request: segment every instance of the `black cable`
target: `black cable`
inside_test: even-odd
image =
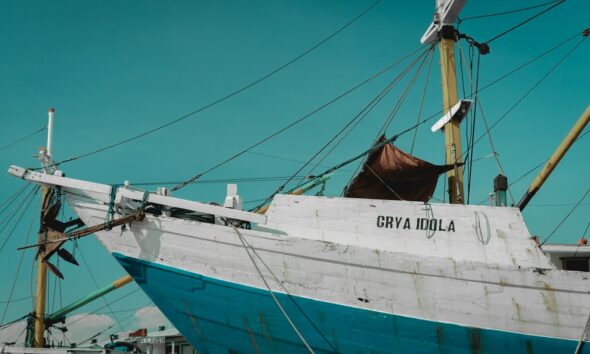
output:
[[[9,307],[12,302],[12,298],[18,279],[22,265],[23,260],[26,252],[23,250],[20,257],[17,268],[13,283],[9,294],[9,298],[7,302],[2,316],[0,320],[0,323],[2,323],[7,313]],[[33,213],[26,236],[25,240],[25,244],[27,244],[30,237],[32,226],[35,219],[35,215]],[[23,298],[28,300],[28,297]]]
[[[534,90],[552,73],[556,70],[558,66],[574,52],[582,43],[587,37],[583,37],[580,41],[561,58],[549,71],[520,97],[514,104],[510,106],[508,110],[503,114],[487,129],[485,133],[478,137],[479,138],[473,143],[476,144],[487,134],[504,119],[511,112]]]
[[[104,305],[100,307],[89,313],[87,313],[74,321],[70,323],[68,323],[68,326],[72,326],[72,325],[89,316],[94,314],[98,311],[99,311],[103,309],[108,305]],[[114,300],[109,303],[111,305],[141,290],[139,287],[138,288]]]
[[[468,168],[468,180],[467,205],[470,201],[470,194],[472,177],[473,161],[475,142],[474,143],[475,135],[476,120],[477,110],[477,106],[479,97],[480,96],[476,94],[474,98],[474,109],[472,112],[472,119],[470,139],[469,165]],[[479,91],[478,90],[480,73],[480,64],[481,54],[478,50],[477,64],[476,73],[475,88],[475,92]]]
[[[583,195],[574,206],[564,217],[541,244],[541,246],[548,242],[555,233],[569,217],[577,208],[582,202],[590,192],[590,186]]]
[[[11,205],[15,200],[17,200],[20,196],[27,188],[31,186],[31,184],[26,182],[23,186],[14,193],[7,198],[4,202],[2,202],[3,207],[0,211],[0,215],[2,215]],[[1,225],[4,221],[0,222],[0,223]]]
[[[560,0],[560,1],[549,7],[532,16],[525,20],[512,27],[511,27],[490,39],[484,42],[484,44],[488,44],[497,39],[502,37],[520,27],[538,17],[558,6],[566,1],[567,0]]]
[[[55,163],[49,167],[57,166],[69,162],[90,156],[101,152],[124,144],[138,139],[168,127],[194,115],[206,110],[235,96],[260,83],[299,60],[325,43],[351,25],[380,3],[381,0],[377,0],[362,12],[339,28],[334,32],[303,52],[279,67],[274,69],[268,73],[244,86],[218,99],[195,110],[157,127],[151,129],[134,136],[81,155],[75,156]]]
[[[15,221],[11,230],[6,237],[3,243],[0,247],[0,252],[2,251],[14,233],[16,228],[22,219],[23,216],[30,206],[40,188],[41,187],[37,186],[30,191],[28,195],[19,206],[17,210],[14,212],[14,216],[22,209],[20,215],[14,219]],[[6,228],[10,223],[6,223],[1,229],[0,234],[2,234]],[[23,209],[23,207],[26,203],[26,205]]]
[[[460,24],[468,20],[469,20],[492,17],[510,14],[529,10],[549,5],[553,3],[561,2],[563,0],[555,0],[547,2],[540,4],[531,6],[517,9],[494,13],[481,15],[471,16],[463,18],[458,18],[456,23]]]
[[[0,147],[0,152],[5,150],[27,139],[45,130],[46,128],[47,127],[43,127],[39,129],[17,140],[2,147]]]
[[[419,122],[422,116],[422,113],[426,96],[427,88],[428,90],[430,76],[433,63],[434,59],[434,52],[433,52],[430,57],[431,58],[427,73],[426,74],[425,84],[423,89],[419,110],[416,122]],[[410,153],[411,154],[413,153],[418,131],[417,127],[414,131]]]
[[[351,120],[342,128],[325,144],[302,166],[293,174],[293,176],[297,175],[306,167],[334,141],[351,125],[360,118],[364,118],[390,91],[401,78],[405,76],[418,61],[422,57],[422,62],[411,80],[409,86],[411,87],[415,80],[427,57],[425,55],[431,51],[433,47],[430,47],[413,61],[404,71],[390,82],[384,90],[383,90],[373,99]],[[273,195],[280,193],[284,188],[294,177],[291,178],[281,185]],[[398,101],[404,99],[406,95],[402,95]],[[312,170],[308,175],[312,174],[313,168]],[[366,112],[366,114],[362,114]]]
[[[101,289],[101,288],[96,280],[96,279],[83,253],[81,248],[78,247],[81,256],[85,266],[86,267],[97,290]],[[112,309],[105,296],[101,296],[105,304],[122,331],[124,331],[124,330],[117,316],[114,314]]]
[[[376,78],[388,71],[412,55],[420,50],[423,46],[419,47],[395,62],[382,69],[372,76],[349,89],[315,109],[268,136],[233,155],[203,172],[199,173],[171,189],[175,191],[183,187],[200,178],[204,175],[218,168],[240,156],[246,153],[250,150],[258,146],[280,134],[305,120],[314,114],[320,111]]]
[[[312,175],[317,166],[323,162],[336,148],[368,115],[386,96],[408,71],[403,70],[406,72],[397,76],[384,90],[379,93],[379,95],[372,100],[348,123],[321,149],[305,164],[310,165],[313,160],[338,137],[341,136],[338,140],[324,155],[309,171],[306,176]],[[412,86],[427,59],[434,51],[434,45],[424,54],[426,55],[423,59],[409,86]],[[406,95],[402,95],[398,101],[404,99]],[[411,66],[415,65],[415,61]],[[419,56],[416,61],[420,58]]]

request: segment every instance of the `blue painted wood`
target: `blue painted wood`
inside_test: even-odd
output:
[[[291,353],[306,352],[306,349],[276,305],[268,291],[215,279],[114,253],[115,257],[166,316],[200,353]],[[544,337],[443,323],[383,313],[279,293],[275,294],[304,337],[317,353],[335,352],[348,353],[435,353],[456,354],[495,353],[503,354],[512,353],[573,353],[577,345],[576,341]],[[586,345],[583,352],[590,353],[590,345]]]

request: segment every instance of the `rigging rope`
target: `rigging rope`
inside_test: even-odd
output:
[[[0,152],[5,150],[29,138],[47,129],[45,128],[47,127],[43,127],[17,140],[2,147],[0,147]]]
[[[232,225],[232,226],[244,248],[247,254],[268,291],[277,306],[296,334],[305,346],[309,353],[314,353],[314,351],[300,332],[297,327],[292,320],[279,301],[263,274],[255,260],[248,249],[250,247],[253,251],[253,247],[247,243],[243,236],[236,227]],[[282,282],[278,281],[279,285]]]
[[[590,186],[583,195],[574,206],[564,217],[547,237],[541,244],[541,246],[548,242],[555,233],[569,217],[579,206],[586,197],[590,192]]]
[[[337,96],[284,127],[235,154],[219,163],[179,184],[171,189],[172,192],[182,188],[200,178],[204,175],[224,165],[269,140],[307,119],[311,116],[320,111],[349,94],[385,73],[403,61],[423,48],[422,45],[411,52],[382,69],[368,78]]]
[[[12,221],[14,220],[13,226],[11,230],[6,237],[3,243],[0,247],[0,252],[2,251],[14,233],[16,228],[22,219],[22,218],[30,206],[40,188],[39,186],[35,186],[23,200],[11,216],[15,217],[20,210],[21,212],[19,216],[10,220]],[[6,228],[11,222],[7,222],[0,230],[0,234],[2,234]]]
[[[494,13],[466,17],[457,19],[457,23],[458,25],[468,20],[478,19],[483,18],[493,17],[510,14],[520,12],[537,8],[546,6],[555,3],[561,2],[564,0],[555,0],[536,5],[526,7],[517,9]]]
[[[342,26],[328,36],[324,38],[302,53],[285,63],[259,78],[238,89],[195,110],[157,127],[151,129],[129,138],[120,141],[86,153],[68,158],[55,163],[47,167],[52,167],[90,156],[101,152],[127,143],[138,139],[168,127],[206,110],[235,96],[264,81],[307,55],[331,39],[358,20],[380,3],[381,0],[377,0],[368,7],[362,12],[347,22]]]
[[[18,279],[22,265],[25,253],[25,251],[21,251],[21,253],[16,272],[10,292],[9,297],[4,310],[3,314],[0,320],[0,323],[3,323],[9,307],[11,303],[16,302],[12,300],[12,298]],[[29,225],[28,230],[26,234],[25,243],[27,243],[30,237],[32,226],[35,219],[35,214],[32,214],[31,221]],[[30,297],[25,297],[23,299],[27,299]]]
[[[294,175],[298,174],[318,156],[324,150],[340,136],[340,138],[324,156],[320,160],[318,164],[321,164],[334,150],[350,133],[354,129],[364,120],[367,116],[386,96],[393,88],[409,71],[418,61],[423,55],[424,57],[417,71],[420,71],[428,55],[433,52],[434,45],[419,56],[405,69],[373,99],[350,121],[342,128],[315,154],[307,161],[308,162],[296,171]],[[317,166],[317,164],[315,164],[306,175],[308,176],[313,174],[313,172]],[[279,189],[282,191],[283,189],[290,181],[286,181]],[[398,101],[403,100],[401,97]]]
[[[565,2],[567,0],[560,0],[553,5],[543,10],[523,21],[513,26],[502,32],[490,39],[484,42],[484,44],[488,44],[504,36],[522,26],[527,23],[544,14],[549,11]]]
[[[584,37],[571,49],[539,80],[530,88],[502,115],[487,129],[485,133],[478,137],[474,143],[477,144],[483,137],[503,120],[510,113],[527,97],[552,73],[557,69],[559,65],[563,63],[588,37]]]
[[[82,248],[78,247],[81,256],[85,266],[97,290],[101,289],[84,255],[82,251]],[[105,295],[101,296],[110,313],[118,325],[122,332],[125,329],[123,328],[119,319],[115,314],[112,309],[105,296],[103,296]]]
[[[427,73],[426,74],[425,83],[422,94],[419,110],[417,117],[416,124],[420,121],[426,96],[427,89],[429,84],[429,80],[433,63],[434,59],[434,51],[433,51],[430,57],[430,61]],[[418,131],[417,126],[415,130],[414,128],[414,134],[412,139],[412,143],[411,147],[410,154],[413,154],[413,152],[417,136]]]
[[[420,64],[420,68],[422,67],[426,58],[425,55],[431,51],[433,47],[431,46],[417,57],[397,76],[372,100],[350,121],[342,128],[317,152],[302,166],[293,174],[293,177],[297,175],[307,166],[341,134],[353,123],[359,119],[364,119],[369,112],[382,100],[393,87],[396,84],[401,80],[418,61],[419,59],[423,57],[422,63]],[[281,193],[286,186],[294,178],[292,177],[284,183],[273,193],[266,200],[270,201],[276,194]],[[312,175],[311,174],[315,168],[314,166],[308,175]],[[321,159],[320,163],[324,160],[325,156]],[[336,144],[340,144],[341,140]],[[301,180],[299,185],[302,185]],[[353,128],[357,126],[354,124]],[[328,152],[329,154],[333,149]],[[347,132],[344,137],[348,134]]]

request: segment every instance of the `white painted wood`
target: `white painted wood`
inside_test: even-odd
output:
[[[48,185],[60,186],[66,189],[71,193],[83,195],[89,198],[93,198],[102,203],[109,203],[110,197],[111,186],[68,178],[27,170],[17,166],[10,166],[8,173],[14,176],[37,183]],[[264,224],[267,216],[240,210],[232,209],[218,206],[150,193],[146,201],[167,206],[180,208],[207,214],[211,214],[222,217]],[[141,201],[144,195],[144,191],[127,188],[119,188],[115,200],[119,203],[122,197],[129,199]]]
[[[456,260],[444,257],[424,257],[406,253],[308,238],[301,234],[280,235],[256,230],[239,230],[249,244],[253,246],[286,288],[293,295],[399,315],[476,327],[563,338],[576,339],[590,311],[590,284],[586,273],[551,270],[538,271],[534,268]],[[215,278],[265,289],[264,285],[234,230],[229,227],[161,216],[155,217],[148,215],[144,222],[134,223],[124,232],[120,228],[98,233],[98,237],[108,250]],[[71,194],[67,200],[86,223],[98,222],[104,218],[105,207],[93,205]],[[264,276],[275,291],[286,292],[260,263]]]
[[[518,209],[376,200],[276,195],[268,211],[266,222],[260,229],[238,230],[280,280],[275,281],[269,271],[261,266],[264,276],[274,290],[312,299],[404,316],[476,327],[576,340],[590,312],[590,290],[589,273],[557,271],[531,239]],[[120,226],[96,234],[101,243],[110,251],[223,280],[264,289],[265,285],[248,256],[234,227],[148,214],[144,221],[133,222],[124,231]],[[32,181],[61,186],[69,204],[88,226],[103,222],[108,208],[109,186],[46,175],[14,168],[11,173]],[[378,226],[378,216],[407,217],[413,223],[420,219],[454,221],[456,231],[431,231],[399,228]],[[251,213],[151,194],[149,202],[235,218],[251,217]],[[126,213],[125,206],[136,206],[143,197],[143,191],[119,188],[116,213]],[[484,244],[477,236],[476,214],[480,216],[480,225],[489,225],[489,242]]]

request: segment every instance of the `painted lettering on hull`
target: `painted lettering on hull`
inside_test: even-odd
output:
[[[415,218],[392,216],[386,216],[378,215],[376,221],[376,227],[382,228],[404,230],[423,230],[449,232],[455,232],[455,225],[454,220],[449,220],[429,218]]]

